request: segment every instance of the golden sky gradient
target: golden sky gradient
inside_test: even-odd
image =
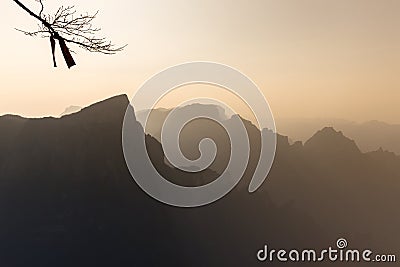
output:
[[[58,115],[69,105],[85,106],[117,94],[126,93],[130,97],[143,82],[154,74],[170,66],[190,61],[213,61],[229,65],[240,70],[257,83],[264,93],[276,117],[332,117],[360,121],[376,119],[400,124],[400,0],[297,0],[211,1],[157,0],[143,1],[121,0],[77,1],[44,1],[50,12],[60,4],[68,5],[75,4],[80,11],[100,11],[95,25],[102,27],[104,34],[118,44],[130,44],[123,52],[113,56],[88,53],[77,49],[75,59],[78,65],[68,71],[58,52],[59,68],[52,68],[49,40],[29,37],[17,32],[13,28],[36,29],[36,21],[10,0],[0,2],[0,32],[2,37],[0,53],[0,114],[12,113],[32,117]],[[32,8],[37,6],[34,0],[21,0]]]

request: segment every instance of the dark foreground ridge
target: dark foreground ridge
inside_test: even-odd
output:
[[[394,154],[382,151],[364,154],[360,152],[354,142],[333,129],[323,129],[304,144],[298,143],[290,145],[287,137],[279,136],[276,160],[268,178],[259,190],[252,194],[247,193],[248,183],[257,160],[258,129],[249,122],[245,122],[250,137],[252,152],[248,170],[239,185],[223,199],[207,206],[193,209],[175,208],[160,203],[147,196],[136,184],[130,176],[123,157],[121,141],[122,122],[129,102],[126,96],[117,96],[60,118],[27,119],[15,116],[0,116],[0,266],[254,266],[258,265],[256,253],[265,244],[275,248],[324,248],[334,245],[339,237],[347,238],[352,247],[374,249],[378,252],[399,253],[398,239],[399,211],[400,160]],[[189,185],[206,183],[215,178],[227,161],[222,156],[207,170],[193,177],[164,165],[161,144],[148,134],[146,141],[154,163],[159,171],[175,182]],[[210,136],[219,130],[208,124],[209,132],[198,131],[183,133],[183,142],[197,141],[201,135]],[[219,149],[227,150],[226,140],[216,140]],[[195,158],[197,150],[186,145],[186,152]],[[267,266],[278,266],[277,261]]]

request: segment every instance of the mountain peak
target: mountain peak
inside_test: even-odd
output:
[[[332,127],[325,127],[319,131],[314,134],[309,140],[305,142],[304,147],[309,150],[313,151],[319,154],[324,154],[328,152],[328,150],[330,154],[341,154],[345,155],[357,153],[357,154],[361,153],[354,140],[352,140],[345,136],[341,131],[337,131]]]
[[[125,107],[126,108],[129,102],[127,95],[123,94],[115,96],[114,96],[101,101],[91,105],[87,107],[82,109],[82,111],[90,109],[105,109],[111,107],[120,106],[120,105]]]
[[[85,120],[94,121],[100,123],[114,120],[115,121],[119,121],[123,119],[127,108],[129,104],[128,96],[124,95],[118,95],[96,103],[82,109],[78,112],[62,117],[62,119],[66,119],[77,118]]]

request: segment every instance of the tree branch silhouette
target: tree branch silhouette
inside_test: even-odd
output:
[[[96,18],[98,11],[93,14],[86,13],[84,14],[76,15],[77,13],[74,6],[60,6],[54,15],[47,14],[43,14],[44,8],[43,0],[36,0],[42,6],[38,15],[24,5],[20,0],[12,0],[30,15],[40,22],[36,31],[28,31],[17,29],[19,31],[29,36],[37,36],[39,35],[43,38],[49,38],[50,40],[53,57],[54,66],[57,66],[55,59],[55,40],[57,40],[59,44],[66,63],[69,68],[76,65],[74,60],[70,52],[74,52],[68,48],[66,44],[67,43],[78,45],[81,48],[90,52],[96,52],[106,54],[115,54],[115,53],[123,50],[126,46],[116,46],[109,41],[104,37],[97,37],[98,32],[102,29],[93,26],[92,22]]]

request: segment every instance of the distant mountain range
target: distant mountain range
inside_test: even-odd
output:
[[[279,135],[275,162],[267,179],[258,191],[249,195],[247,188],[259,156],[260,130],[248,121],[243,120],[249,135],[251,149],[250,162],[243,178],[235,189],[222,199],[204,207],[191,209],[175,208],[159,203],[144,193],[132,179],[123,158],[121,132],[124,115],[129,102],[126,96],[116,96],[61,118],[27,119],[10,115],[0,117],[0,251],[1,266],[259,266],[255,253],[265,244],[277,248],[325,248],[334,245],[339,237],[347,238],[352,248],[368,248],[380,253],[400,254],[398,243],[400,171],[400,156],[381,150],[368,153],[361,152],[355,141],[331,127],[321,127],[308,141],[291,143],[288,137]],[[207,136],[215,140],[219,153],[214,163],[207,169],[194,175],[173,168],[166,164],[159,139],[160,127],[168,110],[154,110],[146,137],[146,144],[156,169],[174,183],[190,186],[205,184],[215,179],[227,163],[229,151],[228,137],[217,124],[201,119],[194,121],[181,132],[182,151],[189,159],[198,157],[198,141]],[[229,123],[229,119],[218,108],[200,105],[186,108],[207,108],[208,112],[216,112]],[[143,129],[137,124],[137,135],[144,135]],[[277,261],[267,266],[281,266]]]
[[[375,151],[381,149],[394,152],[400,156],[400,124],[390,124],[375,120],[362,123],[357,123],[349,121],[336,119],[318,119],[286,118],[279,118],[276,120],[278,132],[287,135],[293,140],[305,141],[315,132],[323,127],[328,126],[334,127],[336,129],[342,131],[345,135],[354,140],[363,152]]]
[[[63,116],[72,114],[80,111],[82,108],[78,106],[70,106],[68,107],[67,107],[63,113],[61,113],[59,117],[63,117]]]

